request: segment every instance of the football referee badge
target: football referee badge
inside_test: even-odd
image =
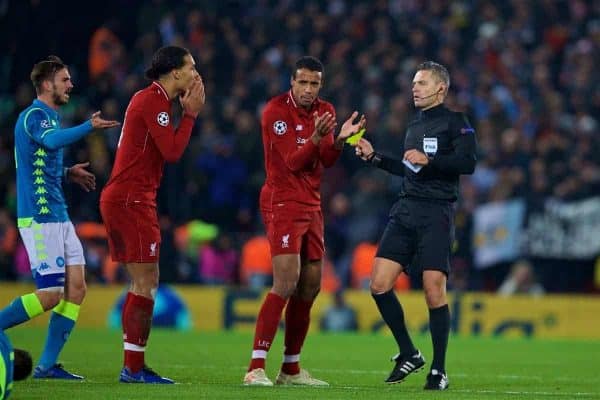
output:
[[[287,125],[285,121],[279,120],[273,124],[273,127],[274,133],[280,136],[286,133],[287,129]]]
[[[157,116],[157,120],[158,124],[164,127],[165,127],[169,125],[169,119],[170,121],[169,114],[166,112],[160,112]]]
[[[428,157],[432,157],[433,156],[437,153],[438,147],[438,140],[436,137],[430,138],[432,137],[425,137],[423,140],[423,148],[424,152]]]

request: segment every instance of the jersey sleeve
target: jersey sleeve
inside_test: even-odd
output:
[[[465,115],[461,113],[455,113],[451,118],[449,126],[449,131],[452,138],[452,145],[453,151],[449,154],[436,154],[430,162],[432,166],[441,171],[459,174],[473,174],[477,160],[476,151],[476,138],[475,131]]]
[[[299,149],[296,142],[296,136],[291,128],[291,124],[282,111],[272,106],[268,106],[263,113],[261,126],[263,130],[270,138],[273,150],[280,154],[287,168],[294,172],[299,171],[313,164],[318,160],[319,152],[319,146],[315,145],[310,139],[302,146]]]
[[[90,133],[93,129],[92,125],[90,120],[75,127],[64,129],[57,128],[52,125],[50,118],[44,110],[39,109],[32,109],[26,116],[23,122],[25,130],[32,139],[37,143],[47,148],[54,150],[68,145],[75,142]]]
[[[321,139],[319,146],[319,157],[324,167],[328,168],[334,165],[341,155],[342,149],[335,149],[334,141],[335,127],[326,136]],[[336,116],[335,109],[331,105],[327,111],[331,113],[335,120]]]
[[[375,166],[381,169],[391,173],[398,176],[405,176],[405,166],[403,162],[393,157],[381,154],[382,153],[375,152],[370,162]]]
[[[180,159],[189,141],[195,120],[195,118],[184,113],[181,119],[179,126],[175,129],[172,124],[172,120],[170,108],[170,103],[164,102],[151,98],[146,98],[144,102],[141,106],[142,117],[153,140],[164,159],[168,162],[175,162]]]

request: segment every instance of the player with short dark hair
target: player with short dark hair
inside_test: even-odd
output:
[[[390,211],[390,218],[379,244],[371,275],[371,293],[383,318],[391,330],[400,350],[393,358],[396,364],[386,382],[391,383],[401,382],[410,374],[424,367],[426,361],[413,344],[406,327],[403,310],[393,290],[394,284],[400,273],[410,271],[421,274],[426,301],[429,309],[430,330],[433,346],[433,360],[424,389],[437,390],[446,390],[449,384],[445,368],[445,359],[450,326],[450,315],[446,294],[446,283],[449,270],[449,258],[454,232],[454,203],[458,196],[459,175],[472,174],[476,163],[476,143],[475,132],[464,115],[447,109],[443,104],[450,85],[449,75],[445,67],[432,61],[419,64],[413,80],[413,98],[415,107],[420,110],[407,127],[403,158],[399,159],[375,152],[369,140],[361,139],[356,147],[356,154],[373,165],[395,174],[404,176],[399,199]]]
[[[62,187],[62,181],[71,181],[79,184],[87,191],[95,189],[95,176],[85,169],[90,163],[77,164],[69,168],[63,168],[63,147],[75,142],[97,129],[104,129],[118,126],[118,122],[101,119],[100,112],[94,113],[90,119],[82,124],[68,129],[60,128],[59,107],[68,103],[73,86],[68,68],[57,56],[51,56],[33,66],[30,78],[38,96],[19,116],[15,128],[15,159],[17,179],[17,205],[18,227],[27,252],[36,286],[36,291],[22,296],[0,311],[0,329],[3,330],[22,323],[52,308],[47,338],[39,363],[34,372],[34,378],[82,379],[81,376],[66,371],[56,360],[75,324],[86,290],[84,274],[85,259],[82,247],[67,213],[67,207]]]
[[[316,72],[323,74],[324,70],[324,67],[321,61],[315,57],[309,56],[305,56],[298,59],[295,63],[295,67],[292,72],[292,79],[296,79],[297,73],[301,70],[306,70]]]
[[[265,375],[265,361],[285,306],[285,340],[284,361],[276,380],[276,384],[295,385],[327,385],[327,383],[314,378],[299,365],[300,353],[310,324],[310,309],[320,289],[322,263],[324,252],[323,221],[321,210],[319,188],[324,167],[331,167],[339,157],[345,141],[365,125],[364,117],[353,124],[359,113],[355,112],[344,123],[338,136],[334,138],[335,122],[335,111],[333,105],[317,97],[322,85],[323,65],[317,58],[306,56],[297,61],[291,75],[291,90],[273,98],[266,104],[262,116],[261,125],[265,159],[266,179],[260,194],[260,206],[270,245],[273,270],[273,286],[264,301],[257,318],[251,362],[243,381],[245,385],[273,386],[273,382]]]
[[[170,384],[174,381],[160,376],[145,364],[144,354],[151,327],[155,295],[159,281],[159,268],[158,264],[161,238],[156,206],[156,196],[160,183],[165,162],[176,162],[182,155],[189,141],[194,123],[204,104],[205,98],[203,82],[196,69],[194,59],[187,49],[176,46],[167,46],[156,51],[146,75],[152,82],[148,87],[134,94],[127,108],[114,164],[110,178],[102,192],[100,200],[100,209],[107,231],[110,252],[113,260],[124,263],[131,280],[131,285],[123,306],[122,321],[124,336],[124,366],[120,375],[120,381],[126,383],[147,383]],[[172,101],[178,97],[184,111],[178,127],[174,127],[171,111]]]

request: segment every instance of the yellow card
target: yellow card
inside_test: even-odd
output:
[[[351,136],[346,139],[346,143],[350,144],[351,145],[357,145],[360,140],[365,133],[367,129],[363,128],[358,131],[358,132]]]

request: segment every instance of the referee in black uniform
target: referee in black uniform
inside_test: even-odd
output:
[[[419,350],[415,348],[406,327],[403,310],[393,290],[394,284],[399,274],[410,269],[421,273],[426,301],[429,309],[429,317],[433,348],[433,358],[430,371],[426,379],[425,389],[443,390],[448,388],[449,383],[445,369],[445,359],[450,326],[450,316],[446,293],[446,283],[449,270],[449,258],[454,235],[454,215],[453,202],[457,200],[460,174],[473,174],[476,162],[476,140],[474,130],[462,113],[452,112],[443,105],[451,81],[445,67],[429,60],[418,66],[412,85],[414,103],[419,112],[408,125],[405,140],[405,152],[402,159],[393,158],[375,151],[368,140],[362,138],[356,147],[356,154],[369,163],[394,174],[404,176],[400,197],[390,211],[390,218],[379,244],[371,275],[371,291],[380,313],[392,332],[401,352],[392,359],[397,362],[386,383],[399,383],[412,373],[424,367],[425,361]]]

